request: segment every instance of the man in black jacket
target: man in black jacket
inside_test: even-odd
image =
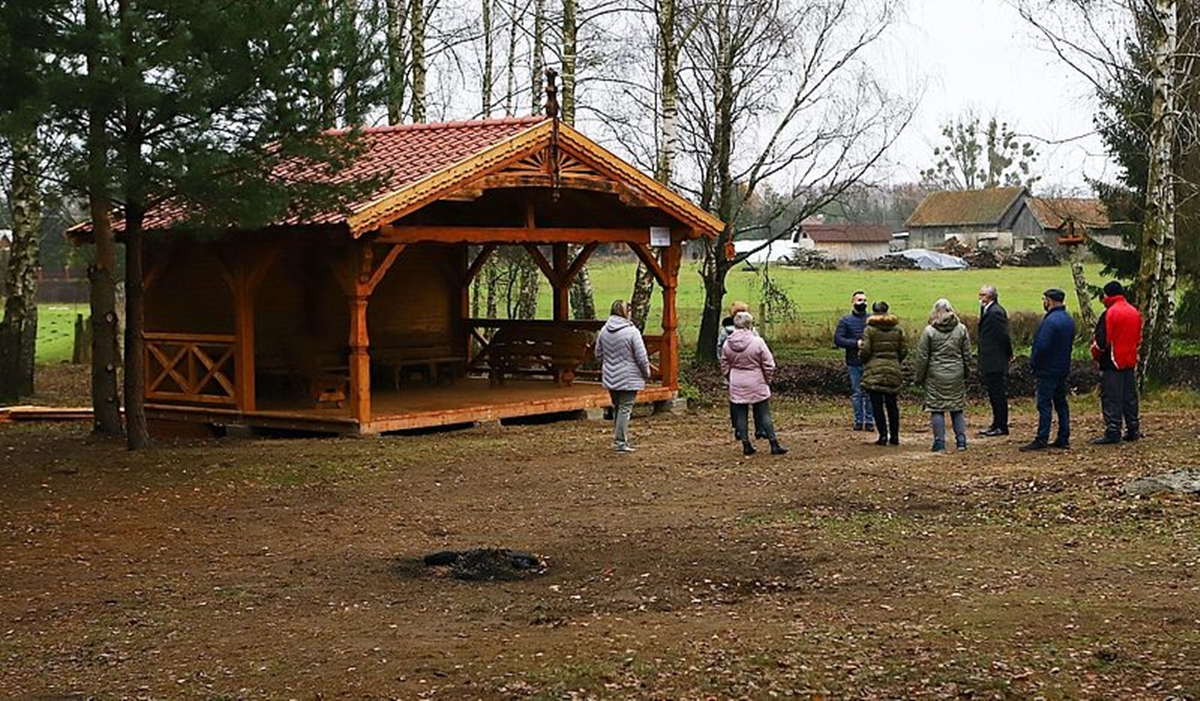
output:
[[[1008,435],[1007,371],[1013,356],[1013,349],[1006,310],[999,304],[997,291],[993,286],[987,285],[981,288],[979,295],[981,308],[978,335],[979,355],[978,366],[982,383],[988,392],[993,418],[990,427],[979,434],[986,437]]]

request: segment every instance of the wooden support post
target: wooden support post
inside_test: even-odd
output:
[[[553,248],[553,267],[555,275],[551,282],[553,289],[553,317],[555,321],[568,321],[570,307],[569,300],[570,283],[566,280],[569,264],[567,243],[554,243]]]
[[[351,417],[358,421],[361,431],[371,419],[370,363],[368,350],[369,342],[367,323],[367,312],[369,295],[364,284],[360,284],[354,295],[350,299],[349,368],[349,397]]]
[[[662,250],[664,280],[663,291],[663,312],[662,329],[663,335],[660,362],[663,385],[674,390],[679,390],[679,343],[677,331],[678,321],[676,306],[678,276],[682,258],[682,242],[677,238],[673,238],[671,245]]]
[[[237,265],[232,277],[234,302],[236,347],[234,364],[235,372],[235,399],[240,412],[254,412],[256,407],[255,362],[255,329],[253,284],[246,263],[242,262]]]

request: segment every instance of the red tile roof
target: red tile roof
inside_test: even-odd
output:
[[[348,212],[326,212],[285,219],[278,225],[330,226],[344,223],[349,215],[362,210],[380,199],[430,175],[447,168],[529,129],[546,120],[544,116],[377,127],[360,130],[364,152],[348,167],[329,178],[329,183],[340,184],[378,177],[384,179],[381,187],[360,201],[350,204]],[[183,213],[180,208],[164,205],[148,211],[144,224],[146,230],[168,229],[179,221]],[[349,133],[344,130],[336,130],[328,133],[338,135]],[[120,222],[113,224],[119,232]]]
[[[816,243],[887,243],[891,241],[892,235],[891,229],[886,225],[866,224],[807,224],[802,224],[801,231]]]
[[[1007,187],[981,190],[932,192],[924,199],[907,221],[906,227],[973,225],[983,225],[998,226],[1005,215],[1026,191],[1024,187]]]
[[[1067,219],[1071,218],[1088,228],[1108,228],[1110,224],[1104,204],[1100,199],[1074,198],[1040,198],[1030,197],[1028,201],[1030,209],[1043,229],[1060,229]]]

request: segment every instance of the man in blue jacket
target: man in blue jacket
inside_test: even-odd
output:
[[[852,313],[843,316],[839,321],[835,332],[834,341],[836,346],[845,350],[845,361],[850,379],[854,424],[852,428],[856,431],[874,431],[874,421],[868,393],[861,391],[861,380],[864,369],[859,354],[859,347],[866,327],[867,315],[867,297],[864,291],[858,290],[852,294]]]
[[[1036,439],[1021,447],[1020,451],[1039,451],[1049,447],[1069,449],[1070,426],[1069,407],[1067,399],[1067,379],[1070,371],[1072,350],[1075,334],[1075,322],[1065,308],[1065,291],[1053,288],[1045,291],[1043,297],[1043,307],[1046,313],[1037,330],[1030,357],[1030,366],[1037,379],[1036,390],[1036,401],[1039,417]],[[1058,428],[1056,438],[1052,443],[1048,442],[1052,419],[1052,408],[1058,419]]]

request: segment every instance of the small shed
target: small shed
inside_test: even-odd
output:
[[[1051,198],[1029,197],[1027,201],[1028,212],[1019,218],[1014,232],[1052,247],[1057,246],[1060,238],[1071,234],[1089,237],[1110,248],[1125,248],[1120,235],[1114,231],[1103,202],[1094,198]]]
[[[146,414],[151,420],[299,429],[342,434],[364,434],[578,410],[610,404],[588,360],[591,340],[603,322],[570,318],[568,299],[571,282],[600,244],[625,245],[649,267],[662,293],[661,331],[643,335],[652,357],[653,377],[638,401],[667,401],[677,396],[679,381],[676,288],[684,243],[720,231],[722,223],[567,125],[546,116],[365,129],[362,152],[342,177],[379,176],[384,186],[346,211],[321,212],[256,230],[232,230],[214,238],[187,231],[169,208],[149,212],[145,221]],[[502,246],[519,247],[530,257],[552,288],[551,318],[538,320],[481,319],[471,315],[470,287],[488,260]]]
[[[936,248],[941,246],[951,237],[972,248],[979,247],[982,239],[984,247],[1012,250],[1015,243],[1013,229],[1023,209],[1028,192],[1025,187],[1005,187],[980,190],[934,192],[927,195],[907,221],[908,243],[909,248]]]
[[[823,251],[839,263],[872,260],[888,254],[893,236],[891,229],[886,225],[849,223],[833,224],[804,222],[793,237],[793,242],[802,247]]]

